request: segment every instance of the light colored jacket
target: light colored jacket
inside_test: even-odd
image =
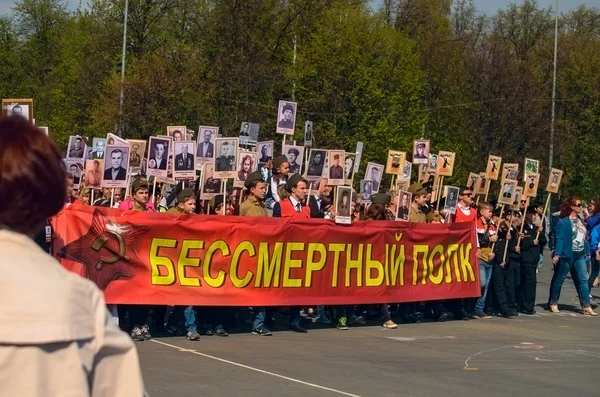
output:
[[[106,308],[102,292],[91,282],[64,269],[57,261],[42,250],[29,237],[6,230],[0,230],[0,355],[0,397],[35,396],[91,396],[95,397],[144,396],[144,389],[137,352],[131,339],[113,323]]]

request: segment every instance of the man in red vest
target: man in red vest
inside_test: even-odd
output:
[[[285,189],[290,193],[290,197],[279,202],[280,206],[274,206],[273,217],[294,218],[310,218],[310,207],[302,203],[307,193],[307,185],[305,180],[299,174],[295,174],[289,178]],[[295,332],[304,333],[308,332],[300,324],[300,307],[295,306],[290,308],[290,330]]]

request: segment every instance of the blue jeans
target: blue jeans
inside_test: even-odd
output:
[[[197,331],[196,330],[196,321],[195,308],[192,306],[187,306],[184,311],[185,323],[185,329],[189,332]]]
[[[558,304],[559,299],[562,286],[567,275],[570,272],[576,287],[582,307],[590,307],[587,267],[584,252],[573,252],[573,258],[560,258],[559,262],[554,268],[555,276],[552,281],[550,292],[550,304]]]
[[[480,286],[482,290],[482,295],[477,301],[475,307],[475,313],[483,312],[485,305],[487,293],[491,278],[493,266],[492,263],[486,262],[479,258],[480,280]]]

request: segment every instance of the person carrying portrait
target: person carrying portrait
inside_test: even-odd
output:
[[[516,311],[515,280],[514,281],[516,263],[520,260],[520,256],[518,244],[520,217],[519,211],[506,210],[503,218],[498,229],[498,240],[495,245],[494,252],[495,256],[493,261],[492,278],[492,283],[498,307],[496,308],[502,317],[509,318],[518,315]],[[504,260],[504,254],[505,250],[508,254]]]
[[[521,283],[520,292],[517,298],[519,311],[528,315],[532,315],[536,313],[534,309],[535,305],[537,277],[536,271],[540,256],[547,242],[541,221],[537,212],[536,206],[533,205],[528,208],[523,229],[523,238],[521,242]],[[536,238],[539,233],[539,238]]]

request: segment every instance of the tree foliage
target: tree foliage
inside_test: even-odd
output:
[[[184,125],[196,130],[199,125],[218,125],[225,136],[235,136],[242,120],[261,124],[261,139],[282,139],[275,134],[277,100],[293,100],[299,102],[295,140],[301,141],[304,120],[313,120],[317,147],[353,150],[357,140],[365,142],[363,161],[384,162],[388,149],[409,150],[413,139],[423,137],[432,140],[432,149],[457,151],[456,175],[447,182],[462,185],[468,173],[483,170],[488,154],[501,155],[506,162],[522,162],[524,157],[540,159],[543,175],[548,175],[554,40],[554,10],[541,8],[535,0],[511,5],[491,16],[480,13],[470,0],[384,0],[377,9],[369,0],[130,0],[129,7],[123,117],[119,117],[120,71],[124,0],[93,0],[87,7],[70,11],[63,0],[20,0],[9,15],[0,17],[0,91],[2,97],[34,97],[37,123],[49,126],[53,138],[64,147],[69,135],[101,136],[121,128],[124,137],[143,138],[164,133],[166,125]],[[583,7],[560,15],[554,166],[565,170],[562,194],[579,194],[587,199],[600,194],[594,181],[600,179],[600,164],[594,160],[600,148],[600,10]]]

